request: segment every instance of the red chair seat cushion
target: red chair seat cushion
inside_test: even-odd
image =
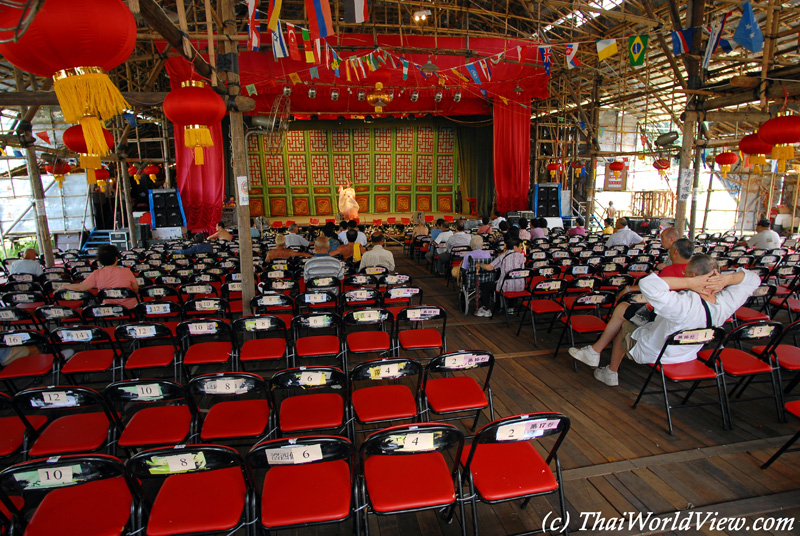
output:
[[[349,465],[343,459],[326,462],[274,467],[268,470],[265,476],[261,504],[261,524],[267,528],[339,520],[348,517],[350,512],[352,491]]]
[[[335,428],[341,426],[343,422],[344,410],[342,396],[332,393],[299,395],[288,398],[281,403],[279,415],[280,430],[288,432],[317,429]]]
[[[286,352],[286,340],[282,338],[268,338],[264,339],[257,339],[246,341],[241,348],[239,359],[243,361],[268,360],[275,360],[283,358]]]
[[[429,407],[436,413],[442,413],[471,410],[488,407],[488,401],[482,389],[475,379],[467,376],[457,376],[446,378],[437,378],[428,381],[425,387],[425,392]]]
[[[384,331],[367,331],[363,332],[358,332],[347,334],[347,341],[348,349],[353,352],[380,352],[389,350],[391,346],[390,337],[388,333]]]
[[[173,346],[165,346],[154,346],[137,348],[127,359],[125,365],[125,369],[132,369],[166,367],[172,363],[175,356],[175,350]]]
[[[69,415],[58,418],[49,424],[36,440],[30,450],[29,455],[33,457],[48,456],[55,454],[63,454],[79,452],[89,452],[97,450],[105,443],[110,423],[105,413],[99,412]]]
[[[784,369],[795,371],[800,370],[800,347],[782,344],[777,346],[776,351],[780,365]],[[753,352],[758,355],[762,354],[766,347],[762,345],[753,347]]]
[[[296,342],[296,349],[298,357],[324,356],[337,355],[340,350],[340,343],[339,338],[333,335],[318,335],[299,338]]]
[[[245,506],[246,488],[241,469],[237,466],[213,471],[171,475],[165,480],[154,501],[147,525],[147,536],[165,536],[190,533],[228,531],[239,524]]]
[[[721,353],[721,359],[724,371],[728,374],[735,375],[747,375],[763,373],[768,373],[772,370],[768,364],[755,357],[751,354],[734,348],[724,348]]]
[[[770,320],[770,316],[762,312],[757,311],[751,308],[742,306],[735,313],[735,318],[741,322],[747,322],[758,321],[762,320],[766,321]]]
[[[87,350],[78,352],[68,359],[62,368],[61,372],[65,374],[71,374],[91,372],[98,372],[108,370],[112,366],[114,358],[114,352],[109,349],[98,349],[96,350]]]
[[[713,379],[717,376],[714,370],[699,360],[695,360],[686,362],[660,365],[664,368],[664,376],[674,381],[680,381],[706,379]]]
[[[452,475],[447,463],[440,451],[408,455],[379,455],[368,457],[364,463],[364,471],[369,499],[374,511],[385,513],[429,507],[442,506],[452,504],[456,499]]]
[[[184,405],[152,407],[142,409],[135,413],[125,427],[118,441],[119,445],[123,447],[157,446],[181,443],[189,436],[192,416],[188,407]]]
[[[416,402],[410,388],[405,385],[378,385],[380,386],[367,387],[355,390],[352,394],[352,405],[359,422],[366,423],[396,419],[413,418],[417,413]]]
[[[607,324],[601,319],[592,315],[573,315],[570,319],[571,326],[574,331],[581,333],[585,333],[603,331]],[[567,322],[567,318],[563,317],[560,320],[565,323]]]
[[[795,400],[785,404],[785,409],[790,413],[795,416],[800,418],[800,400]]]
[[[555,301],[548,299],[535,299],[523,304],[530,309],[532,313],[539,314],[544,314],[563,311],[563,307]]]
[[[243,304],[241,300],[241,299],[237,300],[234,300],[229,302],[230,312],[235,314],[239,314],[243,312]]]
[[[785,307],[789,309],[793,312],[800,312],[800,299],[793,298],[789,298],[784,302],[784,298],[774,298],[770,300],[770,304],[781,307]]]
[[[245,437],[255,437],[263,434],[267,427],[269,416],[269,403],[265,400],[235,400],[218,403],[211,407],[203,423],[200,437],[205,441],[222,438]]]
[[[558,483],[550,468],[530,442],[485,443],[478,445],[470,467],[476,488],[481,497],[488,501],[497,501],[558,490]],[[463,449],[461,459],[462,465],[466,464],[470,449]]]
[[[37,354],[19,358],[13,361],[0,371],[0,379],[6,380],[36,376],[42,376],[48,374],[52,370],[54,358],[52,354]]]
[[[503,296],[507,299],[510,299],[528,297],[530,294],[530,292],[526,290],[522,290],[518,291],[507,291],[503,292]]]
[[[437,329],[412,329],[399,332],[398,338],[402,348],[406,349],[429,348],[441,348],[443,345],[441,334]]]
[[[88,536],[108,536],[121,534],[130,517],[132,498],[124,477],[120,476],[53,490],[45,496],[35,511],[25,531],[27,536],[50,536],[54,534],[78,534]]]
[[[26,429],[25,425],[21,419],[15,416],[6,417],[0,418],[0,457],[8,456],[14,453],[22,446]],[[38,430],[47,422],[47,418],[42,415],[32,415],[27,417],[28,420],[33,427]]]
[[[184,356],[184,365],[216,363],[224,363],[229,360],[231,352],[231,342],[205,342],[191,345]]]

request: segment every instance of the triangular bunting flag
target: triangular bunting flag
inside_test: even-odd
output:
[[[475,83],[479,85],[481,84],[481,80],[478,74],[477,68],[476,68],[474,63],[470,63],[470,64],[465,65],[465,67]]]

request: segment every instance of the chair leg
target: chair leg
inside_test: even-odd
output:
[[[732,413],[730,409],[730,403],[728,397],[727,387],[724,372],[717,375],[717,383],[721,408],[723,412],[723,429],[733,429],[732,418]]]
[[[686,395],[681,402],[681,405],[684,405],[688,403],[688,401],[692,395],[694,393],[700,382],[700,380],[696,380],[692,385],[688,391]]]
[[[668,430],[670,435],[674,435],[674,431],[673,424],[671,418],[671,406],[669,402],[669,394],[667,386],[666,379],[662,370],[660,375],[662,384],[662,389],[664,398],[665,410],[668,422]]]
[[[783,392],[786,396],[787,395],[800,383],[800,372],[798,372],[792,380],[787,385]]]
[[[774,398],[778,415],[779,422],[785,422],[787,421],[784,409],[784,399],[783,394],[780,388],[781,384],[780,377],[780,371],[775,369],[770,372]]]
[[[800,437],[800,430],[795,435],[786,442],[771,458],[761,466],[762,470],[767,468],[794,444]]]
[[[554,352],[553,357],[557,357],[558,353],[559,350],[563,340],[566,330],[570,328],[569,327],[566,322],[563,328],[558,342]]]
[[[657,366],[651,366],[651,370],[646,379],[644,384],[631,408],[636,409],[638,404],[642,397],[644,393],[656,370]]]

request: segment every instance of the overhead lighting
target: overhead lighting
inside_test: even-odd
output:
[[[425,10],[419,10],[414,12],[413,16],[415,22],[423,22],[427,20],[427,17],[431,16],[432,12],[428,9],[423,9]]]
[[[417,101],[419,97],[419,92],[415,90],[411,92],[410,97],[410,101],[413,102],[417,102]]]
[[[313,99],[316,97],[316,93],[317,93],[315,88],[310,88],[308,91],[308,95],[309,99]]]
[[[439,70],[438,66],[437,66],[431,62],[431,60],[430,55],[427,62],[427,63],[419,68],[423,73],[427,74],[435,72]]]
[[[434,100],[438,103],[442,101],[443,95],[441,91],[437,91],[434,96]]]
[[[456,103],[460,102],[462,97],[462,95],[460,91],[458,91],[454,94],[453,99],[453,101]]]
[[[336,101],[339,99],[339,90],[335,89],[334,88],[331,92],[330,96],[331,100],[335,102]]]

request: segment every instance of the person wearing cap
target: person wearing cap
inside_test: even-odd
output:
[[[779,234],[771,229],[771,224],[769,220],[765,218],[761,218],[757,224],[757,234],[747,240],[740,241],[737,245],[742,246],[746,246],[752,249],[766,249],[768,250],[780,248],[780,238]]]

